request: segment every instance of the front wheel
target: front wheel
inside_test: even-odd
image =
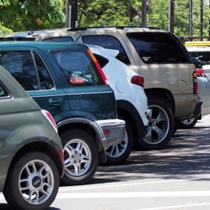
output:
[[[96,144],[91,136],[86,132],[82,130],[78,129],[73,129],[65,132],[60,135],[63,144],[63,148],[65,168],[64,176],[61,179],[61,183],[65,185],[74,185],[85,184],[90,181],[93,177],[97,169],[99,159],[98,154],[98,150]]]
[[[47,208],[51,205],[55,198],[57,194],[60,182],[59,172],[55,164],[50,157],[43,153],[39,152],[33,152],[33,151],[16,158],[15,162],[11,166],[8,175],[5,187],[3,191],[5,198],[9,204],[15,209],[20,210],[42,210]]]
[[[119,115],[119,119],[121,119],[125,121],[126,123],[125,135],[121,143],[116,145],[114,145],[110,147],[106,150],[107,158],[107,162],[106,164],[114,165],[118,164],[122,164],[126,161],[130,154],[133,148],[134,141],[133,132],[129,122],[122,116]]]
[[[149,99],[148,102],[149,115],[149,119],[148,132],[140,143],[141,146],[146,149],[161,149],[165,147],[167,145],[171,138],[174,132],[174,119],[173,114],[169,106],[165,103],[164,102],[157,99]]]

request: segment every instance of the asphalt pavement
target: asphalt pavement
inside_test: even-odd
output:
[[[53,204],[48,210],[209,210],[210,208],[210,115],[207,115],[195,125],[194,129],[184,130],[178,130],[166,148],[162,150],[147,151],[143,150],[133,151],[129,158],[123,165],[115,166],[99,166],[94,178],[89,184],[77,186],[64,186],[60,187],[59,192]],[[0,193],[0,210],[11,210],[4,199]]]

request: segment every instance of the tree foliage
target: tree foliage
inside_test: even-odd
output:
[[[50,28],[57,27],[63,27],[65,20],[65,15],[63,12],[64,5],[62,0],[47,0],[49,1],[37,0],[30,1],[24,0],[0,0],[0,24],[15,31],[34,29]]]
[[[52,28],[65,27],[66,23],[66,17],[65,12],[66,0],[8,0],[0,0],[0,33],[7,33],[10,29],[14,31],[20,31],[34,29]],[[142,22],[142,0],[78,0],[78,25],[81,26],[141,26]],[[147,0],[147,25],[158,27],[167,31],[169,27],[169,4],[170,0]],[[199,36],[201,32],[201,26],[203,26],[203,35],[209,35],[209,27],[210,13],[209,0],[203,0],[203,23],[201,23],[201,0],[192,0],[193,6],[193,12],[192,31],[194,36]],[[174,13],[175,11],[174,22],[174,33],[179,36],[189,36],[189,0],[174,0],[175,4]]]

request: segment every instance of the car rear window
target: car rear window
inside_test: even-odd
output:
[[[127,36],[130,41],[136,50],[142,61],[147,64],[164,63],[187,63],[188,59],[185,54],[174,39],[167,33],[154,33],[146,32],[142,33],[136,32],[132,32],[134,33],[127,33]]]
[[[104,47],[105,48],[111,49],[115,49],[119,50],[119,53],[116,58],[122,62],[128,65],[130,65],[131,64],[127,55],[124,49],[118,39],[112,36],[108,35],[86,35],[82,37],[83,42],[87,44],[92,44]]]
[[[191,52],[193,51],[189,52],[192,56],[193,58],[198,59],[201,61],[205,62],[209,64],[210,62],[210,49],[209,52],[205,52],[199,51],[195,52],[197,51]]]
[[[94,53],[94,55],[96,58],[102,69],[103,68],[109,63],[109,60],[102,56],[98,54]]]
[[[66,51],[62,51],[52,52],[52,53],[58,64],[61,70],[64,74],[66,78],[70,83],[70,84],[79,86],[100,85],[104,85],[104,82],[98,70],[90,56],[87,51],[88,50],[64,50]]]

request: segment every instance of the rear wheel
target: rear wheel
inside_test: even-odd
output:
[[[177,128],[182,129],[189,129],[194,127],[197,122],[197,118],[191,118],[189,119],[182,119],[184,120],[179,119],[177,123]]]
[[[140,143],[141,146],[146,149],[161,149],[163,148],[167,145],[171,138],[174,132],[174,119],[173,114],[169,106],[165,103],[164,102],[157,99],[149,99],[148,102],[148,109],[150,110],[149,115],[149,121],[148,132]]]
[[[91,136],[86,132],[82,130],[78,129],[73,129],[65,132],[66,133],[61,134],[61,138],[63,145],[64,151],[63,149],[64,153],[65,170],[64,175],[61,179],[61,183],[65,185],[74,185],[85,184],[90,181],[93,177],[97,169],[99,157],[98,156],[98,150],[96,146],[96,144]]]
[[[49,156],[40,152],[36,152],[32,151],[21,156],[17,158],[10,168],[5,187],[3,192],[6,200],[14,209],[21,210],[42,210],[47,208],[51,205],[55,198],[57,194],[59,186],[60,180],[59,173],[57,168],[55,164]]]
[[[121,119],[125,121],[126,123],[125,137],[124,137],[122,142],[120,144],[114,145],[110,147],[106,150],[107,158],[107,164],[122,164],[126,161],[130,154],[133,148],[134,139],[133,134],[133,132],[129,122],[123,117],[119,115],[119,119]]]

